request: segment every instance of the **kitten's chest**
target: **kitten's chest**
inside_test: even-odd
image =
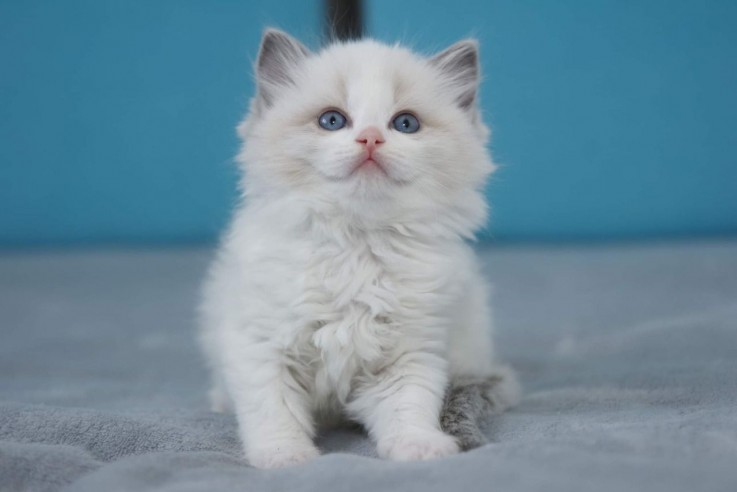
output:
[[[314,250],[305,267],[302,285],[302,292],[298,307],[302,321],[302,339],[316,352],[314,358],[317,362],[315,378],[318,391],[336,393],[340,399],[345,399],[350,391],[352,381],[355,375],[376,372],[389,361],[401,337],[401,319],[403,315],[405,286],[402,281],[402,265],[379,257],[367,243],[357,241],[351,244],[322,244]]]
[[[430,314],[436,305],[435,294],[448,275],[447,269],[439,268],[444,263],[433,257],[420,257],[383,243],[378,247],[369,242],[357,241],[353,243],[323,244],[314,250],[305,268],[298,307],[303,324],[301,339],[308,344],[315,353],[315,381],[319,392],[322,387],[327,392],[336,393],[341,400],[348,396],[354,376],[376,373],[392,361],[407,348],[411,339],[417,336],[412,323]]]
[[[349,248],[325,247],[315,252],[307,265],[304,286],[305,295],[314,303],[313,308],[320,321],[328,322],[337,317],[364,313],[372,318],[385,317],[397,311],[400,306],[401,286],[396,282],[402,265],[393,264],[376,256],[367,245],[360,243]]]
[[[402,286],[398,285],[396,267],[387,263],[376,256],[366,244],[357,244],[350,248],[324,247],[312,256],[305,271],[302,308],[308,328],[314,332],[313,343],[323,354],[323,359],[328,359],[337,352],[343,357],[349,356],[360,357],[359,363],[367,363],[383,354],[382,343],[396,331],[391,329],[402,310]]]

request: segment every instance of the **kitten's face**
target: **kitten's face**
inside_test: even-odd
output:
[[[241,128],[246,144],[244,155],[249,177],[261,184],[355,204],[359,201],[405,199],[419,207],[423,200],[438,200],[478,189],[492,168],[485,146],[486,130],[478,120],[475,102],[478,75],[476,45],[471,42],[459,43],[432,59],[422,58],[404,49],[367,41],[332,46],[317,54],[311,54],[295,40],[279,32],[267,31],[257,65],[259,93],[253,104],[251,114]]]

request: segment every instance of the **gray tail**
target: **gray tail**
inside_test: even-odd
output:
[[[466,450],[478,447],[488,442],[481,428],[488,417],[499,413],[516,404],[519,399],[520,388],[515,375],[511,369],[503,367],[486,376],[464,376],[452,380],[446,394],[440,421],[442,429],[447,433],[455,437],[461,449]]]

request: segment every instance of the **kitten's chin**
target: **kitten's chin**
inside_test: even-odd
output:
[[[341,202],[351,203],[384,201],[389,200],[401,194],[406,184],[391,177],[389,173],[372,163],[366,163],[344,176],[324,176],[327,182],[325,191],[331,196]]]
[[[387,178],[392,179],[385,167],[377,158],[361,158],[353,167],[350,174],[353,175],[359,173],[377,173],[381,174]]]
[[[355,166],[349,176],[346,180],[346,184],[352,196],[373,200],[390,198],[392,195],[401,194],[409,182],[398,177],[393,169],[384,162],[373,159],[367,159]]]
[[[317,168],[318,172],[329,181],[335,183],[355,192],[359,192],[364,189],[374,192],[382,191],[388,192],[399,187],[407,185],[408,181],[397,175],[396,171],[383,160],[374,157],[370,158],[363,157],[342,168],[340,172],[333,170],[325,170]]]

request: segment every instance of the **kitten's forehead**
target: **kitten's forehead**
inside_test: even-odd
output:
[[[345,80],[346,105],[352,112],[355,120],[371,120],[379,117],[394,106],[396,100],[395,87],[393,79],[395,74],[376,66],[365,65],[360,72],[348,74]]]
[[[341,95],[346,108],[351,110],[353,118],[372,119],[385,116],[384,112],[393,110],[397,105],[410,98],[412,89],[417,87],[419,81],[426,79],[427,67],[422,59],[403,48],[388,46],[368,40],[354,43],[333,46],[323,53],[323,61],[330,63],[333,67],[335,75],[336,93]]]

